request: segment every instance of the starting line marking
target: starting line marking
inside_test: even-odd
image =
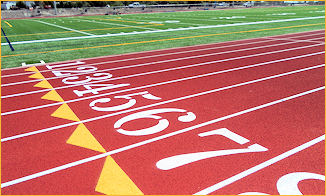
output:
[[[90,157],[73,162],[50,169],[20,178],[10,181],[1,184],[1,188],[3,188],[20,183],[39,177],[53,173],[59,171],[82,164],[102,158],[121,152],[147,144],[160,140],[173,136],[177,135],[202,127],[215,123],[238,116],[258,110],[264,108],[268,107],[303,96],[316,92],[320,91],[325,89],[325,85],[311,90],[300,93],[277,100],[244,110],[222,117],[215,119],[180,130],[163,135],[150,139],[127,146],[101,154]],[[282,154],[281,158],[284,157],[283,159],[315,144],[319,142],[324,140],[325,134],[313,140],[298,147],[293,150],[289,150],[291,151]],[[266,167],[274,163],[276,159],[277,161],[280,157],[278,156],[279,157],[271,159],[264,167]],[[254,169],[261,167],[260,165],[254,167]],[[195,194],[204,194],[199,192]],[[251,171],[250,172],[245,175],[249,175]],[[237,176],[232,178],[239,178]],[[239,174],[243,175],[242,173]]]

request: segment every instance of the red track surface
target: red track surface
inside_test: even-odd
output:
[[[324,101],[324,30],[310,32],[170,49],[53,63],[35,67],[45,79],[29,78],[33,73],[22,68],[2,70],[2,194],[99,194],[103,193],[95,190],[106,158],[109,154],[143,194],[238,194],[242,193],[293,194],[300,190],[302,194],[325,194]],[[84,148],[66,143],[68,139],[74,132],[78,124],[84,124],[107,153]],[[54,90],[66,102],[78,119],[66,119],[50,116],[64,103],[40,98]],[[86,85],[94,85],[125,84],[114,88],[91,92]],[[176,160],[176,164],[193,158],[192,162],[173,166],[173,160],[181,154],[197,153],[193,157]],[[41,81],[47,81],[50,87],[33,87]],[[203,156],[210,150],[214,155],[198,160],[194,159]],[[224,131],[225,136],[213,134],[213,130]],[[141,116],[144,111],[151,111],[153,115]],[[260,149],[253,152],[247,150],[254,146]],[[204,137],[202,133],[212,133]],[[282,186],[288,187],[285,193]],[[163,126],[155,126],[160,122]]]

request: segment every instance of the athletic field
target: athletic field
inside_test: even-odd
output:
[[[209,11],[177,12],[120,15],[116,16],[111,15],[89,16],[21,19],[9,20],[2,20],[2,26],[16,51],[12,52],[2,35],[2,68],[21,66],[21,63],[39,63],[41,59],[46,62],[53,62],[71,59],[83,58],[133,52],[210,43],[266,36],[320,29],[324,29],[324,6],[307,6],[303,7],[282,7],[239,9],[229,9]]]
[[[1,70],[1,195],[8,195],[302,195],[325,195],[325,36],[323,7],[306,7],[262,8],[210,11],[163,13],[114,16],[93,16],[11,20],[2,21],[16,51],[10,52],[7,45],[2,46],[2,65],[18,66]],[[23,62],[43,61],[37,65],[19,66]],[[14,36],[13,28],[20,26],[20,36]]]

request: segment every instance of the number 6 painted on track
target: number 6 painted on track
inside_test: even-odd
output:
[[[180,116],[178,118],[179,121],[184,122],[190,122],[196,119],[196,118],[195,114],[191,112],[187,112],[187,111],[183,109],[169,108],[164,108],[162,109],[155,109],[136,113],[126,116],[120,119],[114,124],[114,128],[116,128],[118,132],[125,135],[134,136],[140,136],[152,134],[162,131],[168,127],[169,123],[170,122],[166,119],[162,119],[162,117],[154,114],[157,114],[171,112],[177,112],[186,113],[186,115]],[[150,118],[152,119],[159,120],[157,124],[151,127],[138,130],[132,130],[134,131],[126,130],[120,128],[124,123],[139,119],[143,119],[141,118]]]

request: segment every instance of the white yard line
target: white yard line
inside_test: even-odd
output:
[[[56,27],[67,30],[72,31],[83,34],[92,36],[96,36],[95,35],[90,33],[84,32],[77,30],[65,27],[58,25],[53,24],[39,20],[31,20],[33,21],[42,23],[47,25]]]
[[[143,29],[156,30],[158,29],[153,28],[143,27],[128,25],[122,24],[118,23],[120,24],[114,23],[104,22],[96,21],[89,19],[90,20],[79,19],[75,19],[74,17],[74,20],[78,20],[88,22],[102,24],[113,25],[127,27],[136,28]]]
[[[205,195],[209,194],[226,186],[248,176],[265,168],[282,160],[286,158],[312,146],[320,142],[325,140],[325,135],[323,135],[303,144],[299,146],[281,154],[277,156],[259,164],[244,171],[231,177],[198,192],[193,195]]]
[[[107,37],[122,36],[129,35],[148,34],[154,33],[169,32],[182,31],[193,30],[203,29],[216,28],[227,27],[240,26],[251,25],[262,24],[275,23],[286,22],[295,21],[308,20],[325,18],[325,16],[320,16],[318,17],[309,17],[303,18],[285,19],[281,20],[263,21],[254,22],[242,23],[227,24],[221,25],[214,25],[195,27],[189,27],[174,29],[169,29],[150,31],[144,31],[138,32],[122,33],[112,34],[100,35],[86,36],[78,37],[58,38],[53,39],[33,40],[27,41],[11,42],[12,45],[19,44],[39,43],[46,42],[52,42],[59,41],[72,40],[81,39],[98,38]],[[8,43],[1,43],[1,45],[8,45]]]
[[[1,188],[3,188],[17,184],[40,177],[70,168],[76,166],[105,157],[125,151],[154,142],[184,133],[215,123],[225,120],[248,113],[262,109],[268,107],[281,103],[316,92],[320,91],[325,89],[325,87],[321,87],[300,93],[287,97],[277,100],[244,110],[222,117],[218,118],[199,124],[183,129],[156,137],[140,142],[136,143],[120,148],[101,154],[90,157],[73,162],[50,169],[36,173],[3,183],[1,184]],[[325,140],[325,135],[317,138],[294,149],[282,154],[282,159],[288,157],[321,141]],[[269,160],[268,164],[265,163],[263,168],[268,166],[280,160],[274,161],[280,157]],[[262,167],[259,165],[255,167]],[[254,171],[258,169],[255,168]],[[250,173],[246,175],[248,175],[252,173],[248,172]]]
[[[230,89],[243,86],[248,85],[273,79],[289,75],[295,74],[306,71],[323,67],[326,65],[322,64],[324,65],[319,65],[288,72],[274,75],[249,81],[223,87],[218,88],[211,90],[205,91],[198,93],[185,96],[160,102],[153,104],[142,106],[137,108],[129,109],[126,110],[104,115],[91,118],[75,122],[59,125],[52,127],[46,128],[39,130],[29,132],[8,137],[4,138],[1,139],[1,142],[5,142],[25,137],[50,131],[56,130],[61,128],[68,127],[79,124],[84,123],[90,122],[115,116],[126,113],[153,107],[170,103],[177,102],[183,100],[190,99],[196,97]],[[319,87],[323,89],[326,87]]]

